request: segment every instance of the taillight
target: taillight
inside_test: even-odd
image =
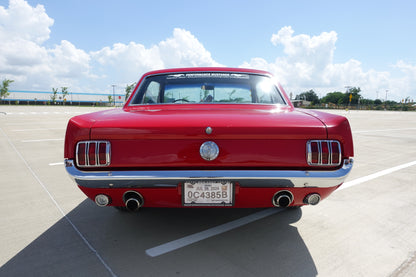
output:
[[[96,150],[97,143],[95,142],[91,142],[89,143],[88,144],[88,165],[92,165],[96,166],[97,164],[96,159],[97,155],[96,152],[97,148]]]
[[[77,143],[76,150],[76,162],[79,167],[99,167],[106,166],[110,165],[110,158],[111,154],[110,141],[82,141]]]
[[[340,164],[341,162],[341,150],[339,142],[333,141],[331,143],[331,160],[333,164]]]
[[[321,163],[324,164],[329,164],[330,162],[330,157],[328,143],[323,142],[323,144],[321,141]]]
[[[85,166],[87,165],[86,158],[86,143],[78,143],[76,153],[76,159],[78,166]]]
[[[318,166],[336,166],[340,165],[341,161],[341,146],[339,142],[334,140],[311,140],[307,142],[307,161],[309,165]]]
[[[308,162],[314,164],[315,164],[319,163],[319,159],[320,157],[319,152],[320,154],[319,146],[318,142],[314,141],[316,142],[310,142],[308,145]]]
[[[105,165],[109,164],[109,143],[100,143],[98,147],[98,161],[99,165]],[[108,151],[107,149],[108,147]]]

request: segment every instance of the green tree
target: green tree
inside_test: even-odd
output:
[[[111,106],[113,102],[113,99],[112,95],[108,95],[108,101],[110,105]]]
[[[126,94],[125,97],[125,101],[127,101],[131,93],[135,87],[136,85],[136,83],[132,83],[132,84],[126,86],[125,90]]]
[[[347,105],[350,103],[352,105],[357,105],[359,100],[361,96],[360,94],[361,90],[359,87],[354,87],[347,89],[347,90],[344,95],[342,103],[346,105]],[[351,103],[350,100],[350,94],[351,96]]]
[[[360,104],[362,105],[366,105],[366,106],[370,105],[374,105],[375,101],[370,99],[361,99]]]
[[[312,89],[310,90],[302,93],[295,98],[298,100],[304,100],[312,102],[313,105],[319,104],[320,101],[318,96]]]
[[[344,96],[345,95],[341,92],[331,92],[329,93],[321,99],[322,104],[323,103],[342,104],[342,100]]]
[[[50,96],[51,99],[53,104],[55,104],[57,97],[58,92],[58,88],[52,88],[53,93],[52,96]]]
[[[10,94],[8,90],[9,86],[13,81],[14,83],[14,80],[4,79],[2,82],[2,83],[0,87],[0,99],[5,98]]]
[[[67,96],[69,92],[68,91],[68,87],[61,87],[61,91],[63,98],[63,105],[65,105],[66,100],[66,96]]]

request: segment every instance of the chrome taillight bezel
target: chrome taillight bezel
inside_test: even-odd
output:
[[[95,140],[89,141],[81,141],[77,143],[76,148],[75,155],[76,165],[81,168],[96,167],[106,167],[110,165],[111,161],[111,144],[109,141]],[[90,157],[90,146],[91,147],[96,147],[93,149],[94,157]],[[104,155],[104,162],[101,162],[100,155]],[[99,151],[104,148],[106,151]],[[92,163],[90,160],[90,158],[94,161]],[[83,156],[81,160],[82,154]],[[79,151],[82,150],[84,151]]]
[[[307,157],[307,161],[308,165],[313,166],[339,166],[342,161],[342,154],[341,145],[339,141],[335,140],[309,140],[306,145]],[[317,148],[318,150],[317,152],[313,152],[312,148]],[[317,153],[317,158],[314,158],[312,154]],[[327,149],[327,152],[323,153],[323,149]],[[334,147],[336,148],[336,152],[333,151]],[[325,156],[328,155],[328,157]]]

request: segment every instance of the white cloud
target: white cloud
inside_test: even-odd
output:
[[[272,35],[271,42],[275,45],[283,45],[283,52],[287,55],[282,57],[277,57],[275,61],[269,64],[265,60],[261,61],[265,69],[266,69],[277,75],[283,84],[288,86],[292,89],[297,90],[307,87],[311,87],[322,86],[330,86],[332,81],[324,76],[328,76],[328,70],[333,64],[333,58],[337,36],[336,31],[324,32],[317,36],[312,37],[304,34],[294,36],[294,30],[289,25],[280,29],[277,33]],[[242,66],[251,67],[257,67],[260,59],[256,58],[249,62],[245,62]]]
[[[9,78],[15,81],[11,89],[36,90],[49,90],[53,87],[68,86],[72,91],[93,92],[107,92],[112,84],[118,84],[121,91],[125,85],[136,81],[142,73],[150,70],[170,67],[203,66],[219,66],[217,62],[212,59],[210,52],[205,49],[201,42],[187,30],[177,28],[173,30],[173,35],[155,45],[148,48],[138,42],[132,42],[128,44],[116,43],[110,47],[105,47],[100,50],[88,53],[65,40],[51,49],[42,44],[48,40],[54,20],[49,17],[41,4],[33,7],[23,0],[11,0],[7,9],[0,6],[0,62],[0,78]]]
[[[334,51],[335,51],[335,43],[337,39],[337,33],[333,31],[329,32],[324,32],[317,36],[310,37],[310,36],[304,34],[293,36],[294,31],[289,25],[279,30],[277,34],[272,34],[271,42],[275,45],[282,44],[284,47],[284,52],[287,56],[285,59],[292,64],[303,64],[312,66],[320,70],[324,69],[328,65],[332,63]]]
[[[0,38],[2,42],[0,45],[0,76],[3,78],[9,78],[15,80],[13,85],[27,90],[34,89],[49,90],[54,86],[67,86],[72,83],[77,83],[74,77],[83,77],[88,76],[89,63],[89,56],[84,51],[77,49],[69,41],[62,41],[60,45],[56,45],[54,49],[48,49],[42,45],[45,41],[49,39],[50,29],[54,22],[47,14],[43,6],[39,5],[32,7],[25,1],[21,0],[11,0],[7,9],[0,7]]]
[[[337,33],[333,31],[329,32],[323,32],[319,35],[315,36],[311,36],[303,34],[294,35],[294,30],[289,25],[280,29],[277,33],[272,35],[271,41],[275,46],[282,45],[285,56],[276,58],[275,62],[269,62],[261,58],[252,58],[249,62],[245,62],[240,66],[263,69],[267,70],[275,74],[287,90],[295,94],[312,89],[323,96],[327,93],[333,91],[345,91],[345,86],[353,86],[360,87],[362,91],[361,94],[366,98],[376,98],[376,92],[384,92],[389,89],[389,98],[398,101],[407,95],[414,94],[416,87],[416,67],[402,62],[398,62],[395,67],[404,73],[405,77],[398,79],[393,78],[389,72],[383,72],[372,70],[364,71],[361,62],[353,59],[349,60],[344,63],[334,63],[333,60],[337,38]]]
[[[397,93],[401,99],[405,99],[410,96],[410,99],[416,101],[416,65],[412,65],[404,61],[399,60],[394,67],[401,71],[403,75],[399,78],[393,80],[392,84],[392,89],[389,93]],[[407,92],[413,91],[413,95],[411,95]]]
[[[171,36],[149,47],[134,41],[127,44],[119,43],[88,53],[65,40],[51,48],[43,45],[49,38],[54,20],[48,16],[42,4],[32,8],[25,0],[10,0],[8,8],[0,7],[0,79],[7,78],[15,80],[11,89],[34,90],[49,90],[53,87],[67,86],[73,92],[109,92],[112,84],[118,84],[118,90],[122,91],[126,85],[138,80],[142,73],[155,69],[177,67],[210,66],[221,66],[199,40],[191,32],[175,27]],[[375,98],[377,90],[380,94],[389,89],[389,99],[400,100],[410,95],[416,99],[416,66],[400,60],[393,66],[391,72],[382,72],[374,70],[365,71],[360,61],[352,59],[342,63],[334,63],[334,58],[338,34],[334,31],[326,32],[313,36],[302,34],[296,35],[292,27],[286,26],[271,36],[271,43],[276,46],[283,46],[283,55],[277,53],[274,61],[268,61],[261,57],[254,57],[240,66],[267,70],[276,75],[288,92],[298,93],[312,89],[322,96],[331,91],[344,91],[346,86],[354,86],[361,87],[363,96],[367,98]],[[398,74],[391,76],[393,71]]]
[[[399,60],[395,66],[395,67],[401,70],[406,76],[406,78],[410,79],[411,80],[416,81],[416,65],[412,65],[401,60],[400,61]]]
[[[88,76],[90,65],[89,67],[90,56],[85,51],[78,49],[71,43],[65,40],[62,40],[60,45],[58,45],[53,49],[48,49],[50,68],[54,71],[54,76],[58,77],[71,78],[77,78],[81,77]]]
[[[25,0],[10,0],[8,10],[0,6],[0,39],[3,40],[12,38],[35,42],[35,43],[40,44],[49,39],[50,30],[49,27],[53,25],[54,21],[46,13],[43,5],[38,5],[35,7],[31,7]]]
[[[173,36],[155,45],[148,48],[141,44],[134,42],[127,44],[117,43],[110,47],[105,47],[101,50],[90,53],[93,60],[103,67],[117,67],[116,71],[112,72],[111,79],[109,78],[109,82],[113,82],[122,85],[136,81],[139,75],[147,71],[164,68],[202,66],[219,66],[220,64],[213,60],[209,51],[207,51],[197,38],[188,31],[183,29],[175,28],[173,31]],[[95,68],[99,71],[103,68]]]
[[[47,55],[45,49],[39,45],[49,38],[50,31],[49,27],[53,24],[53,20],[47,16],[43,6],[39,5],[33,8],[26,2],[22,0],[11,0],[8,9],[0,6],[0,59],[2,66],[0,72],[4,74],[9,72],[13,73],[26,71],[28,67],[36,66],[42,63]]]
[[[164,63],[165,67],[192,66],[220,66],[220,64],[214,61],[211,56],[210,52],[205,49],[203,45],[199,42],[197,38],[188,31],[179,28],[175,28],[173,32],[173,37],[159,43],[158,48],[159,48],[160,56]]]

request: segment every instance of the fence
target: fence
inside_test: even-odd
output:
[[[11,90],[6,98],[2,99],[3,104],[20,104],[43,105],[63,105],[61,104],[70,105],[115,105],[119,106],[124,104],[125,100],[125,94],[118,94],[106,93],[108,94],[100,93],[89,93],[69,92],[63,99],[63,95],[60,91],[56,95],[56,99],[53,100],[54,93],[45,91],[23,91]],[[109,95],[112,98],[110,103]]]

